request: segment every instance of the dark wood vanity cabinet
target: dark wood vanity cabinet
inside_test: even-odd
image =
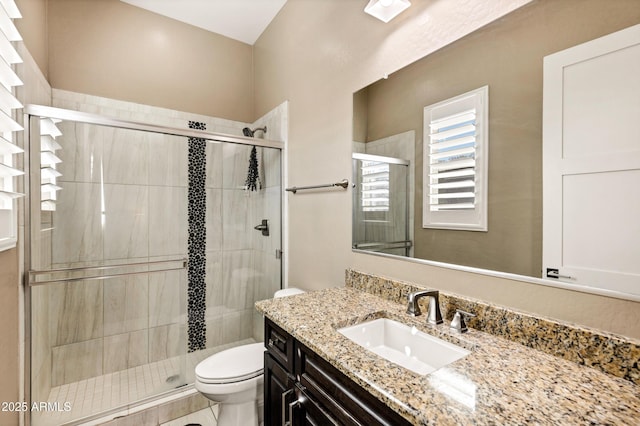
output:
[[[410,425],[407,421],[312,351],[297,341],[287,333],[268,319],[265,319],[265,342],[267,349],[265,353],[264,398],[264,416],[265,426],[332,425],[360,425],[364,426],[383,425]]]

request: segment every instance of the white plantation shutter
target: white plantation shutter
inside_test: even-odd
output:
[[[63,133],[57,128],[55,120],[48,118],[43,118],[40,120],[41,146],[40,160],[41,166],[41,211],[55,211],[57,196],[57,192],[62,189],[57,183],[57,179],[62,174],[57,170],[58,164],[63,162],[55,153],[62,148],[55,139]]]
[[[481,88],[424,108],[424,165],[423,228],[433,228],[456,229],[487,231],[487,204],[486,200],[487,188],[488,140],[488,86]]]
[[[385,212],[389,211],[389,163],[382,162],[378,161],[362,160],[361,164],[362,182],[361,198],[362,206],[362,210],[365,212],[380,211]]]
[[[15,133],[23,130],[22,126],[14,119],[16,110],[23,107],[14,95],[14,87],[23,84],[13,69],[13,65],[23,61],[12,44],[22,39],[14,24],[13,19],[22,18],[13,0],[0,0],[0,250],[4,250],[15,246],[17,239],[17,219],[15,199],[24,195],[16,191],[16,183],[15,178],[24,174],[16,164],[16,156],[24,151],[15,144],[16,137]]]

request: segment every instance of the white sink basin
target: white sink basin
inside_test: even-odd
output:
[[[336,330],[350,340],[392,362],[422,375],[429,374],[436,370],[468,355],[470,351],[420,331],[415,327],[409,326],[396,321],[385,318],[381,318],[342,328]]]

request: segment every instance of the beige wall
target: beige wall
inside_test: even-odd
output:
[[[16,0],[16,4],[23,17],[14,21],[19,31],[32,56],[45,77],[48,77],[48,54],[47,31],[47,8],[48,0]]]
[[[484,86],[489,86],[489,220],[488,232],[456,231],[421,228],[422,202],[415,204],[415,257],[537,277],[542,275],[542,66],[544,56],[625,28],[640,22],[640,10],[637,0],[619,0],[613,1],[541,1],[528,5],[437,52],[368,87],[367,120],[367,142],[411,130],[416,132],[417,153],[414,164],[416,168],[416,199],[420,200],[422,188],[423,107]],[[354,117],[358,111],[354,104]]]
[[[285,100],[289,100],[290,118],[287,186],[333,182],[351,176],[352,93],[491,21],[528,1],[524,0],[497,1],[463,0],[413,2],[412,7],[390,23],[384,24],[363,13],[361,2],[334,0],[290,0],[254,47],[257,115],[266,111]],[[351,252],[351,191],[335,190],[315,193],[287,194],[289,213],[289,284],[314,289],[343,285],[344,269],[351,267],[364,271],[410,281],[541,315],[640,338],[640,304],[616,299],[558,289],[541,285],[462,272],[399,260]]]
[[[48,2],[49,78],[52,87],[66,90],[246,122],[253,122],[252,46],[146,11],[117,0],[55,0]]]
[[[0,402],[19,401],[19,361],[18,338],[19,322],[18,269],[17,248],[0,252],[0,378]],[[4,412],[0,411],[0,425],[18,425],[18,413]]]

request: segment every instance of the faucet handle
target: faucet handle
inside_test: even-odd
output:
[[[476,315],[472,313],[467,312],[460,309],[456,309],[456,312],[452,321],[451,322],[450,328],[455,331],[462,333],[467,332],[468,330],[465,320],[469,318],[476,317]]]
[[[420,308],[418,304],[418,300],[421,295],[425,293],[424,291],[414,291],[416,292],[411,292],[408,296],[407,311],[405,312],[411,316],[418,316],[422,313]]]

